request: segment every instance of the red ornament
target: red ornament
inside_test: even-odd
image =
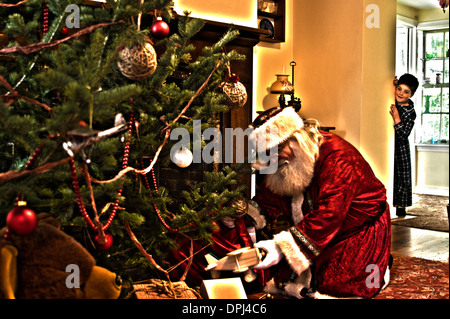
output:
[[[156,22],[154,23],[153,24],[151,28],[151,33],[153,37],[157,39],[161,39],[166,38],[169,34],[170,31],[169,26],[165,21],[163,21],[161,17],[158,17]]]
[[[12,232],[17,235],[28,235],[32,233],[35,229],[37,225],[38,221],[37,217],[33,210],[27,208],[24,204],[19,202],[18,206],[14,207],[7,216],[6,221],[7,228]]]
[[[61,34],[64,36],[68,36],[69,34],[69,29],[67,27],[63,27],[61,31]]]
[[[94,237],[94,242],[97,249],[101,251],[104,251],[108,249],[112,246],[113,240],[112,234],[106,233],[104,237],[104,243],[102,243],[100,242],[100,238],[98,234]]]

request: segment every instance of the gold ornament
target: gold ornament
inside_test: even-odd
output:
[[[246,104],[248,96],[245,86],[241,83],[238,75],[231,73],[229,65],[227,65],[228,73],[224,82],[222,82],[220,86],[227,97],[226,101],[226,105],[232,110],[238,109],[242,107]]]
[[[136,45],[130,48],[126,47],[119,53],[120,60],[118,62],[118,66],[123,75],[128,78],[134,80],[139,80],[147,77],[151,75],[155,72],[157,65],[157,55],[153,47],[150,43],[145,43],[145,45]]]

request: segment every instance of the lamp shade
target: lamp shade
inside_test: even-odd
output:
[[[270,92],[273,94],[289,94],[294,92],[294,88],[292,84],[289,82],[288,77],[290,75],[282,74],[276,74],[277,80],[272,84],[270,88]]]

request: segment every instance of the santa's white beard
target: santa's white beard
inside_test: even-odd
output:
[[[297,196],[304,192],[311,182],[314,174],[314,167],[315,161],[314,156],[308,155],[303,151],[296,142],[292,147],[295,155],[294,159],[288,162],[280,160],[279,167],[275,173],[266,176],[266,184],[269,189],[276,194],[283,196]]]

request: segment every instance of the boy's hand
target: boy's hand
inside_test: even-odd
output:
[[[398,110],[394,104],[391,104],[390,110],[389,112],[391,115],[394,121],[394,125],[395,125],[401,122],[400,116]]]
[[[393,84],[395,87],[398,86],[398,81],[397,76],[395,76],[393,82]]]

